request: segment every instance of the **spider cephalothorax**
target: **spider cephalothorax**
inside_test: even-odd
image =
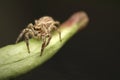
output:
[[[31,23],[29,23],[27,27],[24,29],[22,31],[18,37],[16,41],[16,44],[22,37],[23,36],[24,36],[26,44],[28,51],[29,54],[30,52],[29,45],[29,41],[27,41],[31,38],[42,39],[43,41],[41,48],[41,54],[40,54],[41,56],[43,52],[45,47],[48,45],[52,37],[51,32],[53,30],[54,30],[58,31],[60,40],[61,42],[61,32],[57,29],[56,25],[59,25],[59,22],[58,21],[54,21],[52,17],[47,16],[43,16],[45,17],[42,17],[37,20],[35,20],[35,24],[34,25]]]

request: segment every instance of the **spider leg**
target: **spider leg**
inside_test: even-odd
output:
[[[49,44],[52,37],[51,35],[48,35],[48,39],[46,45],[47,46]]]
[[[34,34],[36,34],[33,27],[35,26],[31,23],[29,23],[27,27],[28,28],[32,30]]]
[[[26,33],[25,36],[25,40],[28,51],[28,53],[30,53],[29,42],[29,33]]]
[[[55,21],[55,23],[53,24],[60,25],[60,22],[59,21]]]
[[[42,56],[44,49],[46,46],[46,37],[41,38],[43,39],[43,43],[42,44],[40,56]]]
[[[61,34],[60,30],[55,26],[52,27],[56,30],[57,30],[57,31],[59,35],[60,42],[62,42],[61,35]]]
[[[16,41],[17,44],[18,42],[22,37],[25,33],[26,31],[24,28],[18,37]]]
[[[33,24],[31,23],[29,23],[27,27],[28,28],[34,27],[33,26]]]

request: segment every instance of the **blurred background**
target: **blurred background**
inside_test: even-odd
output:
[[[60,21],[61,23],[63,22],[75,12],[80,11],[86,11],[90,19],[90,21],[87,27],[83,30],[79,32],[66,43],[66,44],[55,56],[40,67],[38,67],[30,72],[15,79],[16,80],[111,80],[109,79],[115,80],[115,79],[119,80],[120,72],[120,55],[119,57],[120,49],[120,6],[119,1],[115,0],[0,0],[0,47],[2,47],[9,44],[14,44],[15,41],[18,35],[22,29],[26,27],[28,23],[32,22],[33,23],[35,19],[37,19],[42,16],[47,15],[51,16],[56,20]]]

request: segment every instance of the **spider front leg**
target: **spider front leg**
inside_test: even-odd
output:
[[[45,48],[46,47],[47,47],[50,42],[50,41],[52,37],[53,36],[49,35],[46,37],[43,37],[43,44],[42,44],[40,56],[42,56],[43,52]],[[48,39],[48,40],[45,39],[48,37]]]
[[[48,35],[48,39],[46,43],[46,46],[49,44],[52,37],[51,35]]]
[[[25,34],[25,40],[28,51],[28,53],[30,53],[29,42],[29,32]]]

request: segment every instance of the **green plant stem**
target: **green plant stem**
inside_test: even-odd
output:
[[[85,12],[78,12],[74,14],[73,15],[73,16],[69,18],[66,22],[62,24],[59,28],[61,32],[62,42],[59,41],[59,36],[57,32],[54,32],[53,35],[52,40],[51,38],[50,44],[46,47],[42,56],[40,56],[40,52],[41,44],[42,42],[38,40],[32,39],[28,42],[30,42],[30,48],[31,52],[32,53],[28,54],[26,46],[24,41],[20,42],[21,43],[9,45],[2,48],[0,48],[0,80],[8,80],[12,78],[14,78],[22,74],[24,74],[38,66],[39,66],[46,61],[52,57],[66,42],[68,40],[78,31],[85,27],[85,26],[88,22],[89,21],[87,16]]]

